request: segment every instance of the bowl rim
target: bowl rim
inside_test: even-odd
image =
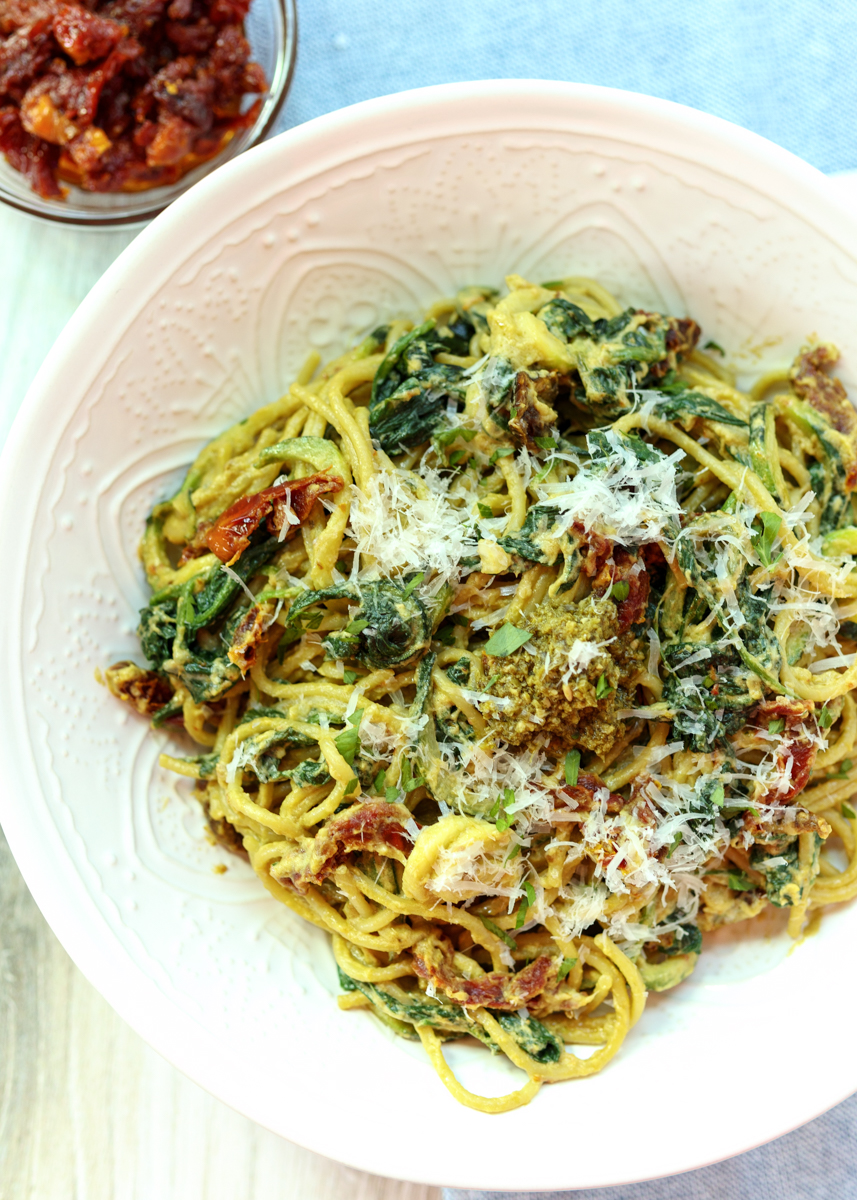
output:
[[[491,102],[517,97],[557,103],[558,121],[570,105],[579,113],[634,109],[698,137],[691,151],[703,160],[702,144],[712,139],[764,163],[792,185],[787,204],[821,230],[831,226],[857,259],[857,223],[847,205],[825,175],[790,152],[741,127],[689,107],[632,92],[589,85],[537,80],[488,80],[416,89],[369,100],[316,118],[240,155],[196,184],[148,226],[105,272],[63,330],[31,385],[0,456],[0,505],[12,512],[21,507],[20,489],[28,445],[38,441],[46,412],[62,393],[61,380],[71,369],[90,377],[91,364],[80,337],[127,287],[122,280],[147,270],[147,296],[155,292],[171,246],[187,256],[208,239],[194,227],[193,214],[211,209],[229,212],[250,194],[255,202],[323,172],[329,159],[351,160],[390,142],[386,129],[371,128],[375,139],[343,154],[342,147],[355,145],[350,131],[395,113],[408,122],[422,113],[485,105],[481,128],[515,129],[508,116],[491,124]],[[37,826],[29,807],[14,801],[32,787],[32,776],[12,750],[15,738],[0,739],[0,819],[27,885],[56,935],[82,972],[127,1023],[163,1056],[224,1102],[291,1141],[365,1171],[429,1184],[500,1189],[509,1185],[494,1176],[487,1184],[472,1163],[459,1163],[453,1180],[431,1154],[417,1164],[410,1146],[393,1155],[390,1145],[378,1149],[370,1138],[336,1145],[320,1136],[309,1105],[304,1120],[284,1133],[238,1067],[242,1060],[219,1045],[212,1055],[212,1036],[190,1014],[177,1009],[154,981],[134,966],[120,979],[114,965],[122,945],[103,919],[76,873],[45,870],[45,861],[62,855],[64,844],[56,827]],[[728,1144],[706,1158],[676,1148],[664,1168],[641,1175],[624,1173],[574,1181],[573,1187],[613,1186],[680,1173],[739,1154],[802,1125],[851,1095],[857,1086],[857,1076],[820,1101],[810,1098],[789,1127],[749,1133],[743,1125],[724,1133]],[[0,652],[15,656],[24,547],[8,527],[0,528],[0,554],[15,585],[9,608],[15,619],[0,624]],[[555,1168],[513,1183],[516,1188],[558,1190],[570,1185]],[[17,721],[16,695],[0,676],[0,689]],[[67,886],[75,888],[75,905],[68,903]],[[246,187],[252,177],[260,182],[260,190]]]
[[[63,211],[64,201],[47,201],[33,193],[16,194],[9,191],[0,177],[0,202],[35,219],[62,226],[92,230],[130,228],[148,223],[203,179],[266,139],[278,120],[290,91],[297,61],[298,23],[296,0],[273,0],[281,12],[285,38],[279,48],[275,72],[267,92],[262,94],[263,103],[259,116],[247,132],[249,136],[246,147],[240,148],[231,142],[208,162],[202,163],[173,184],[132,193],[111,193],[118,196],[126,195],[138,199],[142,206],[129,213],[108,210],[93,210],[91,214],[80,211]],[[146,196],[152,198],[149,205],[141,203]],[[167,196],[162,195],[168,189],[175,194]],[[204,172],[194,179],[198,171]]]

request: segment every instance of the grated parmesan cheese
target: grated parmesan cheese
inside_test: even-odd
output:
[[[248,597],[253,605],[256,603],[256,597],[241,577],[230,567],[225,564],[221,563],[221,569],[236,583],[241,587]]]
[[[475,540],[467,527],[460,504],[453,502],[449,483],[440,473],[427,466],[416,472],[389,465],[371,478],[364,493],[354,486],[352,490],[349,534],[354,539],[357,557],[373,560],[375,573],[388,578],[397,577],[410,571],[424,571],[435,576],[437,588],[456,579],[462,558],[473,551]]]
[[[670,543],[677,534],[682,512],[676,493],[677,470],[684,453],[679,450],[669,456],[658,454],[654,461],[640,461],[624,439],[613,430],[605,430],[604,435],[613,453],[608,457],[600,456],[584,462],[574,454],[555,454],[554,458],[569,461],[577,467],[577,474],[569,482],[536,484],[535,488],[540,504],[558,510],[558,532],[568,532],[573,524],[580,523],[587,531],[594,530],[624,545],[637,545],[663,540]]]

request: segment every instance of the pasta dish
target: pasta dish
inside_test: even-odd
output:
[[[857,520],[857,416],[832,369],[839,352],[821,341],[801,347],[792,364],[741,391],[714,342],[701,349],[695,321],[623,306],[593,279],[568,278],[537,285],[510,275],[506,294],[475,286],[434,304],[419,324],[394,320],[324,367],[313,353],[286,394],[223,433],[201,451],[176,495],[151,510],[140,551],[152,595],[138,626],[145,667],[122,661],[104,672],[109,689],[164,729],[181,727],[196,744],[196,754],[164,753],[162,764],[193,780],[214,836],[247,858],[272,896],[331,934],[345,1009],[366,1008],[400,1036],[419,1039],[447,1088],[464,1104],[491,1113],[528,1103],[543,1083],[587,1076],[605,1067],[643,1011],[647,993],[676,987],[695,969],[706,932],[783,907],[794,938],[811,931],[823,907],[857,895],[855,740],[857,736]],[[456,1080],[442,1053],[445,1040],[471,1036],[527,1074],[522,1088],[498,1099],[475,1096]]]

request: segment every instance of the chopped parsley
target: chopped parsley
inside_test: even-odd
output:
[[[482,916],[480,919],[485,927],[490,932],[503,941],[510,949],[517,950],[517,944],[514,938],[506,931],[489,918]]]
[[[508,814],[509,807],[514,803],[515,797],[514,789],[507,786],[497,797],[488,815],[490,820],[495,820],[497,830],[502,832],[509,828],[515,816]]]
[[[334,744],[339,752],[348,764],[353,767],[354,759],[360,744],[359,729],[363,714],[362,708],[349,716],[347,726],[334,740]]]
[[[522,928],[526,921],[528,909],[535,904],[535,891],[531,883],[525,881],[523,888],[525,894],[520,903],[515,925],[516,930]]]
[[[565,781],[568,786],[573,786],[577,785],[581,754],[579,750],[571,750],[565,755],[564,769]]]
[[[412,578],[405,587],[403,594],[403,598],[408,598],[425,578],[425,572],[420,572]]]
[[[505,657],[516,651],[532,638],[532,632],[522,630],[512,624],[506,623],[499,628],[489,639],[484,648],[486,653],[494,657]]]
[[[759,518],[762,523],[762,531],[751,536],[751,542],[763,566],[770,567],[777,563],[782,554],[776,560],[772,560],[772,548],[780,529],[782,522],[781,518],[775,514],[768,512],[763,512]]]

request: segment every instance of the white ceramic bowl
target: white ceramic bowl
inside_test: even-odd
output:
[[[825,916],[820,933],[792,952],[781,926],[751,927],[711,938],[694,977],[674,993],[654,998],[617,1059],[596,1078],[544,1088],[529,1108],[490,1118],[455,1105],[416,1046],[396,1039],[365,1013],[337,1010],[335,970],[326,937],[275,903],[246,868],[204,840],[201,814],[186,792],[156,766],[161,741],[93,682],[96,667],[136,653],[134,626],[145,595],[135,551],[145,513],[209,436],[282,391],[311,345],[328,354],[391,313],[417,313],[431,299],[473,281],[499,283],[509,270],[537,279],[593,273],[630,303],[692,315],[752,372],[787,359],[813,330],[841,345],[843,380],[854,384],[857,359],[857,229],[818,171],[748,132],[689,109],[623,92],[554,83],[496,82],[439,87],[374,101],[316,120],[240,157],[185,194],[131,245],[90,294],[54,348],[27,397],[2,458],[0,556],[6,577],[0,672],[0,818],[34,897],[77,964],[127,1021],[169,1060],[235,1108],[293,1141],[368,1171],[422,1181],[499,1189],[543,1189],[603,1185],[677,1172],[745,1150],[815,1116],[857,1088],[857,1042],[833,1034],[850,1026],[857,975],[857,904]],[[453,1045],[450,1055],[470,1087],[508,1091],[510,1075],[482,1050]]]

